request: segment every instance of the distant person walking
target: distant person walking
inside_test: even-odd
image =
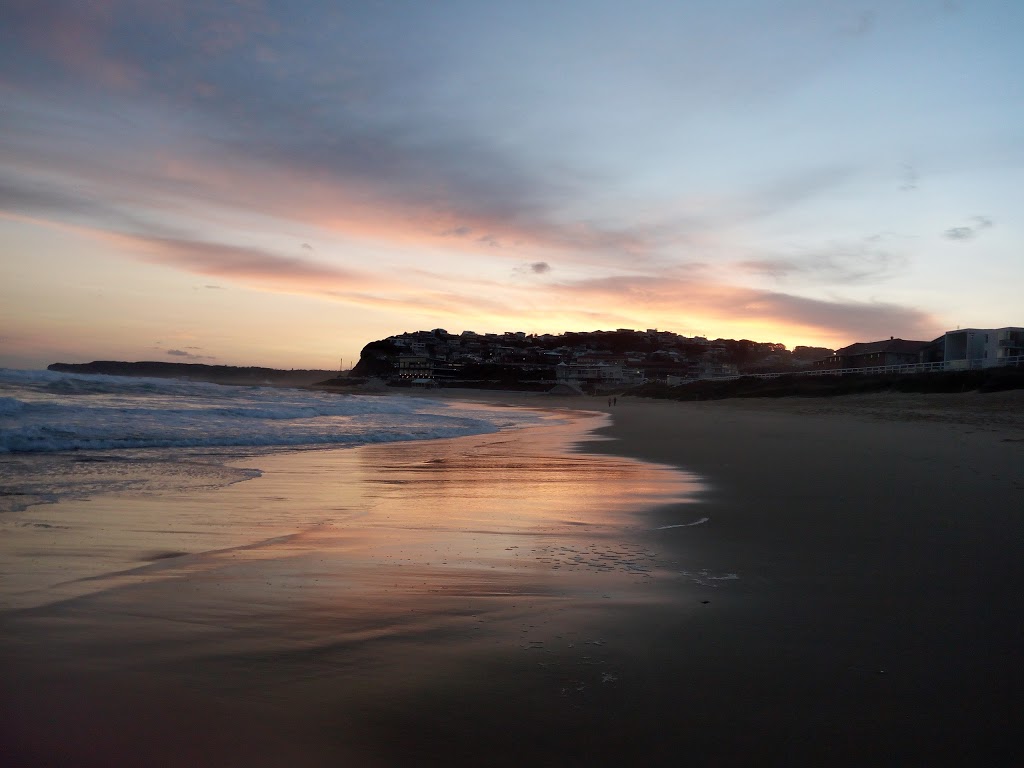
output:
[[[612,400],[612,404],[616,406],[617,406],[617,397],[614,397]]]

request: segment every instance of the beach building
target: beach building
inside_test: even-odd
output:
[[[560,383],[569,383],[577,386],[588,385],[598,389],[611,387],[634,386],[644,383],[644,374],[642,370],[627,368],[620,364],[599,363],[583,364],[569,364],[562,362],[555,366],[556,380]]]
[[[1024,354],[1024,327],[1006,327],[997,329],[961,329],[946,332],[942,340],[943,358],[946,370],[960,370],[1001,366],[1009,363],[1020,364],[1020,359]]]
[[[415,380],[430,380],[449,379],[453,378],[456,372],[456,368],[442,359],[421,355],[404,354],[399,357],[398,364],[399,378]]]
[[[714,359],[701,362],[698,368],[698,372],[697,377],[701,379],[734,378],[740,376],[738,368],[735,364],[723,362]]]
[[[963,370],[1024,364],[1024,327],[1006,327],[994,329],[979,329],[971,328],[949,331],[931,342],[894,339],[853,344],[835,351],[834,355],[814,361],[812,365],[817,369],[832,370],[917,365],[924,369]]]
[[[855,343],[835,351],[833,355],[813,363],[814,368],[833,369],[844,369],[915,364],[922,361],[922,353],[931,342],[899,339],[891,337],[889,340]]]
[[[424,355],[417,355],[401,355],[399,358],[399,376],[404,379],[429,378],[433,369],[430,358]]]

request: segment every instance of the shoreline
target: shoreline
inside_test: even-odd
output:
[[[24,563],[51,563],[38,585],[5,582],[5,589],[33,588],[46,599],[12,605],[0,617],[0,701],[14,716],[0,725],[0,742],[21,762],[90,765],[276,765],[286,760],[298,765],[393,764],[418,742],[406,737],[430,699],[434,717],[468,716],[466,697],[483,696],[480,686],[494,665],[558,711],[587,699],[605,674],[602,633],[609,611],[655,600],[655,554],[646,546],[643,510],[651,506],[686,506],[693,480],[668,467],[588,453],[591,429],[607,417],[579,412],[559,423],[451,439],[369,445],[348,449],[285,453],[258,457],[262,477],[213,490],[149,496],[124,493],[46,507],[47,554],[23,547]],[[192,737],[184,746],[176,738],[182,728]],[[455,699],[438,706],[453,684]],[[352,724],[338,733],[334,717]],[[239,752],[228,747],[240,739],[247,745]],[[472,711],[495,713],[480,703]]]
[[[67,585],[85,584],[159,567],[176,556],[246,549],[278,538],[305,534],[319,526],[356,524],[368,514],[405,514],[387,507],[402,502],[402,487],[419,479],[382,480],[376,476],[387,471],[399,473],[418,462],[435,465],[425,479],[428,494],[431,481],[454,482],[446,475],[451,467],[464,474],[484,468],[469,467],[474,452],[498,462],[499,473],[505,462],[497,456],[517,444],[524,473],[536,472],[544,483],[559,484],[556,462],[571,464],[593,483],[602,481],[585,463],[603,460],[587,448],[600,439],[594,432],[605,416],[590,410],[573,411],[571,417],[555,408],[533,408],[552,417],[535,425],[457,437],[334,446],[273,447],[238,456],[226,453],[215,459],[207,455],[197,465],[188,448],[180,451],[185,456],[159,481],[112,491],[94,482],[96,489],[50,502],[38,502],[5,513],[6,589],[0,591],[0,611],[22,608],[16,583],[48,560],[35,551],[49,546],[48,558],[60,561],[60,578],[43,579],[25,593],[31,607],[34,593],[53,602],[47,591]],[[687,496],[696,481],[667,466],[621,457],[604,462],[611,476],[632,471],[654,484],[654,475],[665,475],[664,486]],[[630,499],[611,486],[605,499],[594,496],[581,483],[582,497],[603,510],[592,526],[628,508],[634,512],[673,494],[650,489],[646,496]],[[497,498],[499,487],[485,477],[456,477],[456,484],[478,484],[480,499]],[[104,546],[86,559],[77,555],[103,534]],[[396,484],[393,500],[374,489],[378,484]],[[19,546],[19,529],[32,540]],[[532,526],[528,514],[514,518]],[[19,550],[29,556],[17,561]],[[292,479],[303,476],[305,484]]]
[[[3,621],[5,668],[5,709],[19,705],[29,733],[49,716],[67,727],[65,749],[85,749],[88,733],[107,734],[114,745],[141,747],[129,734],[150,732],[147,764],[180,764],[175,732],[191,728],[195,764],[328,765],[347,758],[365,765],[562,762],[607,765],[640,760],[713,765],[1013,763],[1024,683],[1019,660],[1022,620],[1020,604],[1024,437],[1016,394],[984,395],[971,404],[868,396],[855,402],[641,401],[625,398],[609,410],[603,400],[510,394],[480,397],[459,396],[460,401],[611,413],[612,423],[578,446],[557,476],[582,511],[606,502],[580,496],[572,482],[602,457],[626,456],[692,471],[704,486],[682,507],[676,490],[645,504],[631,529],[612,526],[615,535],[572,538],[581,521],[562,516],[558,546],[525,551],[478,548],[496,535],[459,522],[467,536],[424,531],[418,564],[374,561],[358,536],[320,529],[278,542],[270,561],[261,548],[221,553],[235,571],[193,569],[184,580],[118,585],[96,599]],[[422,474],[430,459],[388,464],[378,453],[364,465],[383,494],[419,481],[452,509],[471,510],[479,465],[462,463],[463,485]],[[443,580],[423,556],[451,538],[464,553],[445,562]],[[518,462],[502,443],[512,432],[489,436],[493,460],[510,467]],[[68,680],[111,701],[85,717],[86,699],[67,688]],[[498,551],[509,563],[511,580],[480,579]],[[293,475],[283,503],[312,491],[307,476]],[[504,485],[525,499],[531,497],[527,474]],[[328,581],[311,599],[299,574]],[[402,446],[413,453],[468,438]],[[236,740],[256,727],[260,736],[240,750]],[[223,719],[216,733],[203,725],[213,715]],[[570,574],[568,562],[598,564]],[[128,731],[115,737],[111,721]]]

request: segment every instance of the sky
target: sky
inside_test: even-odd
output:
[[[412,330],[553,333],[630,328],[833,348],[884,337],[929,340],[957,327],[1024,326],[1024,4],[1018,0],[559,0],[371,1],[0,0],[0,366],[26,368],[99,359],[156,360],[297,368],[349,368],[367,342]]]

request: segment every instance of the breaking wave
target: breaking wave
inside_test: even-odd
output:
[[[340,394],[281,388],[228,386],[179,380],[0,369],[0,453],[38,453],[89,450],[218,447],[289,447],[347,445],[442,438],[488,433],[539,422],[540,417],[528,411],[449,403],[422,398]]]

